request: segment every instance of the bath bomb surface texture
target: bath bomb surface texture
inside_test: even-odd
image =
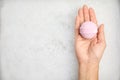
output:
[[[91,39],[96,35],[97,31],[97,27],[95,23],[91,22],[84,22],[80,27],[80,33],[82,37],[87,39]]]

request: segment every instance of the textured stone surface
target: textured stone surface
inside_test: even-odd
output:
[[[99,24],[104,22],[105,24],[105,32],[107,43],[107,47],[106,49],[100,65],[100,80],[120,80],[120,34],[120,25],[119,27],[120,23],[119,24],[120,18],[120,4],[119,0],[75,0],[50,0],[15,0],[3,0],[0,4],[1,5],[2,3],[1,13],[0,11],[1,17],[0,16],[1,29],[0,46],[1,63],[0,67],[1,75],[1,80],[77,80],[78,78],[77,73],[77,61],[75,56],[74,47],[74,23],[75,17],[77,13],[78,8],[84,4],[86,4],[94,8],[96,12]]]

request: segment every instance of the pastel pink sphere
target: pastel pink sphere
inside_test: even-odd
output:
[[[82,37],[87,39],[91,39],[96,35],[97,31],[97,27],[95,23],[88,21],[86,22],[84,22],[80,27],[80,33]]]

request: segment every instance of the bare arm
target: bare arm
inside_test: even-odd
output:
[[[80,64],[79,69],[79,80],[98,80],[98,79],[99,65],[97,64]]]
[[[85,4],[82,9],[81,7],[78,12],[78,14],[76,18],[75,33],[75,49],[79,65],[79,80],[98,80],[99,67],[99,63],[101,59],[106,46],[105,38],[104,33],[104,26],[102,23],[99,27],[98,25],[99,28],[98,27],[98,32],[95,38],[91,39],[84,39],[79,33],[79,29],[81,24],[86,21],[91,21],[95,23],[97,26],[98,24],[97,25],[97,21],[94,10],[92,9],[94,8],[88,8]]]

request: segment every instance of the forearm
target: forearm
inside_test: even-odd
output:
[[[98,80],[99,66],[99,64],[90,64],[92,63],[88,64],[90,63],[87,64],[81,63],[79,67],[79,80]]]

